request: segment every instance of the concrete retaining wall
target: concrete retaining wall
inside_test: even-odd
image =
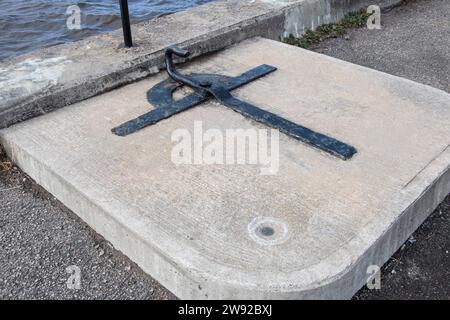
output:
[[[276,39],[289,34],[300,35],[308,29],[312,29],[321,24],[340,20],[346,12],[363,8],[371,4],[377,4],[385,8],[399,3],[403,0],[220,0],[190,10],[166,16],[133,26],[135,48],[122,48],[122,35],[121,30],[88,38],[84,40],[43,49],[4,61],[0,65],[0,129],[19,122],[77,102],[143,78],[157,72],[164,67],[163,60],[164,48],[175,45],[189,49],[194,57],[218,50],[251,37],[258,36]]]

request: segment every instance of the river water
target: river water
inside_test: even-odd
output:
[[[0,60],[25,53],[39,48],[81,39],[88,36],[102,32],[115,30],[121,27],[119,0],[103,0],[99,1],[89,0],[82,1],[68,0],[0,0]],[[213,1],[214,0],[129,0],[129,7],[132,23],[138,22],[169,13],[179,11],[198,5]],[[66,21],[70,17],[67,13],[68,7],[76,5],[80,8],[81,29],[68,30]]]

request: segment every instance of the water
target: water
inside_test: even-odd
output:
[[[115,30],[121,27],[119,0],[104,0],[100,1],[88,0],[83,1],[67,0],[0,0],[0,60],[25,53],[40,48],[67,42],[74,41],[102,32]],[[161,15],[186,9],[198,5],[213,1],[214,0],[129,0],[130,14],[132,23],[143,21]],[[81,10],[81,30],[69,30],[65,24],[69,16],[66,14],[67,8],[72,5],[78,5]]]

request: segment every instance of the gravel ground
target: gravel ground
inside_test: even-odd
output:
[[[55,199],[34,183],[16,167],[0,173],[0,299],[174,299],[175,297],[144,273]],[[383,29],[372,31],[365,29],[351,31],[348,39],[330,39],[311,49],[332,56],[437,87],[449,92],[450,38],[450,0],[413,0],[404,5],[382,15]],[[450,299],[450,195],[383,268],[381,290],[362,289],[354,299]],[[68,289],[67,281],[71,275],[65,269],[71,266],[77,266],[82,274],[80,290]]]
[[[406,0],[404,4],[389,11],[382,13],[381,18],[382,26],[381,30],[356,29],[349,32],[349,39],[341,38],[330,39],[310,48],[315,51],[344,60],[425,84],[450,92],[450,0]]]

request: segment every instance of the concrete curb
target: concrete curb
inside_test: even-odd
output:
[[[0,63],[0,129],[108,91],[156,73],[163,67],[163,53],[166,46],[177,45],[189,49],[194,57],[219,50],[248,38],[259,36],[276,39],[289,34],[300,35],[308,29],[313,29],[321,24],[336,21],[342,18],[345,13],[365,7],[371,4],[379,4],[383,9],[398,4],[403,0],[224,0],[219,0],[190,10],[166,16],[133,26],[133,31],[136,47],[129,49],[121,47],[122,38],[120,30],[88,38],[84,40],[42,49],[29,54],[9,59]]]

